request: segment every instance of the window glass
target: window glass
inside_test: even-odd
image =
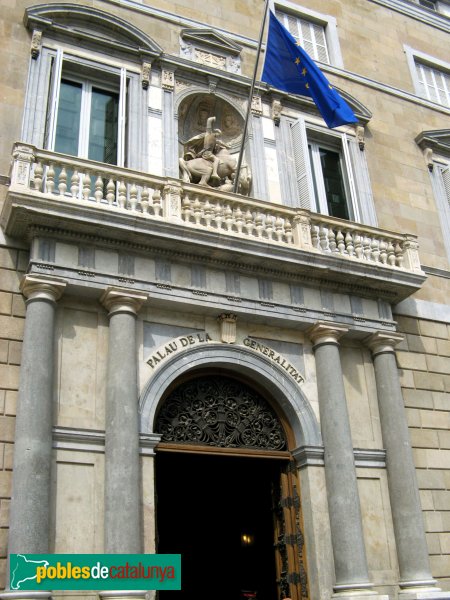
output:
[[[55,151],[58,152],[71,155],[78,155],[79,149],[80,124],[82,91],[82,85],[79,83],[62,80],[60,89],[57,119],[55,145]]]
[[[345,219],[349,219],[349,214],[344,186],[344,182],[341,165],[341,158],[339,153],[323,148],[319,148],[319,152],[326,197],[328,208],[328,214],[332,216]]]
[[[119,103],[119,95],[115,93],[93,88],[92,92],[89,131],[89,139],[88,158],[94,160],[111,164],[117,164],[118,115]]]

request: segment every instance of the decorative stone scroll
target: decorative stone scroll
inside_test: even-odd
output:
[[[157,418],[155,431],[162,435],[161,442],[167,442],[233,448],[242,447],[269,450],[285,450],[287,446],[285,434],[277,416],[266,400],[250,387],[229,377],[215,375],[198,377],[179,386],[167,397]]]

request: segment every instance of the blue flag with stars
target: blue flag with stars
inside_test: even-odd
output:
[[[315,63],[301,47],[299,43],[279,21],[271,10],[264,68],[260,79],[276,88],[287,92],[311,97],[329,128],[333,128],[340,125],[354,123],[358,121],[352,110],[341,96],[332,86]]]

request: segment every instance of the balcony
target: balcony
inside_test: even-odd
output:
[[[179,253],[198,259],[254,272],[263,269],[308,283],[385,299],[391,302],[398,302],[418,289],[426,278],[420,266],[416,236],[397,233],[238,195],[169,178],[156,176],[35,148],[18,142],[13,149],[10,185],[2,215],[2,223],[8,235],[21,238],[30,234],[30,227],[50,227],[54,232],[63,231],[95,235],[101,239],[132,242],[142,251],[153,248],[165,249],[175,255]]]

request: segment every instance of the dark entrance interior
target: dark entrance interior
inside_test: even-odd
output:
[[[182,557],[182,591],[159,593],[160,600],[185,599],[194,600],[237,600],[254,597],[252,593],[257,592],[256,600],[273,600],[277,598],[274,538],[273,494],[279,485],[281,469],[285,461],[263,458],[200,454],[181,452],[158,452],[156,458],[157,522],[158,553],[180,553]]]

